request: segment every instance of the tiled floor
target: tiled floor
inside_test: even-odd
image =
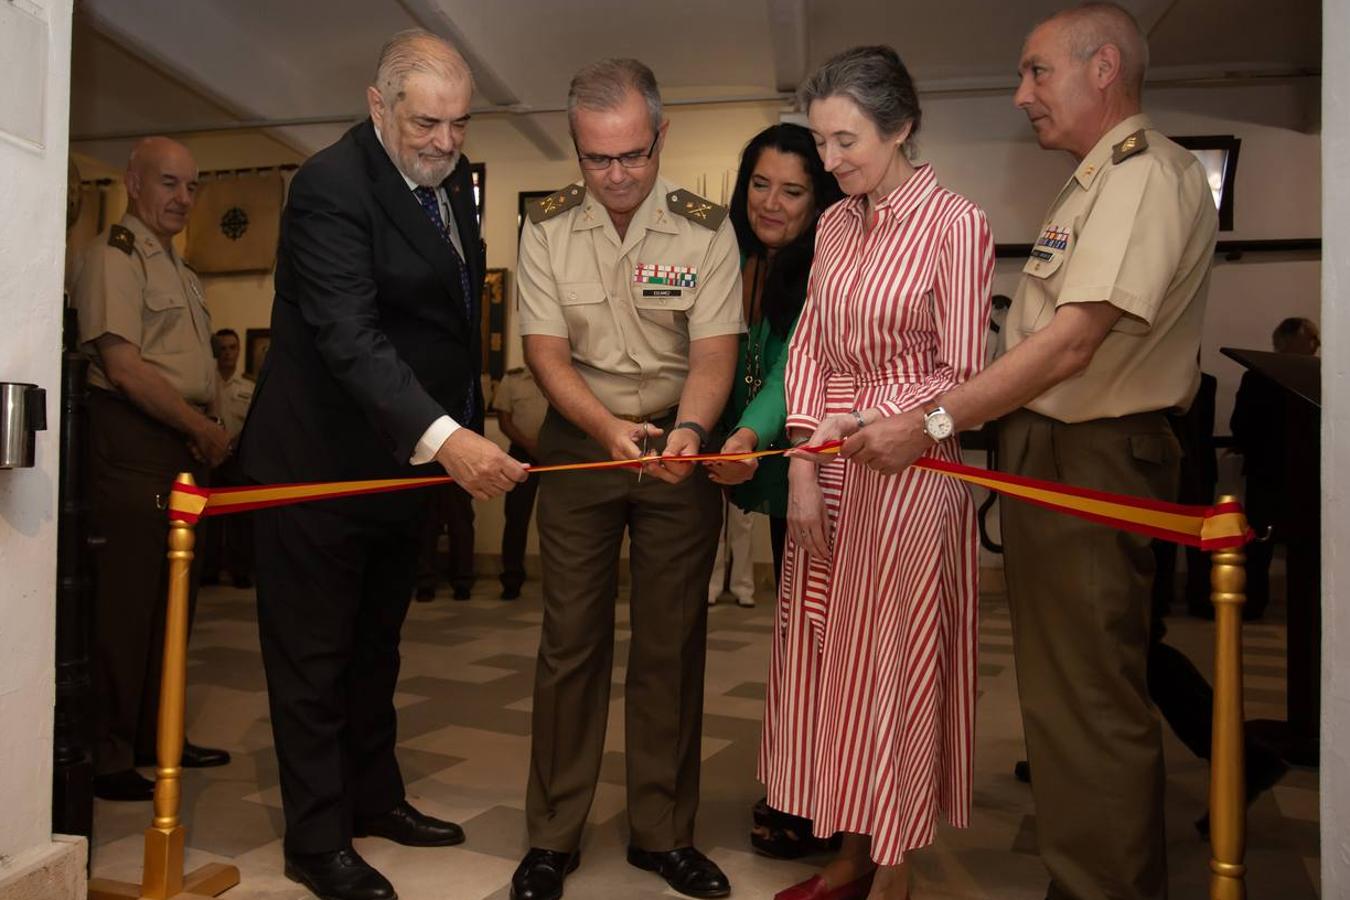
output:
[[[453,603],[443,591],[432,604],[413,604],[405,637],[400,691],[400,756],[411,799],[421,810],[464,823],[469,840],[457,849],[410,849],[373,839],[357,841],[358,850],[392,880],[404,900],[503,900],[511,872],[525,848],[523,808],[533,664],[541,615],[537,581],[514,604],[498,601],[495,581],[483,579],[469,602]],[[281,875],[282,818],[251,592],[224,587],[203,591],[190,655],[189,732],[194,741],[229,748],[235,757],[230,767],[186,772],[183,811],[188,828],[188,867],[208,861],[232,861],[242,872],[242,883],[227,898],[302,898],[310,896]],[[1041,900],[1047,880],[1036,853],[1030,791],[1011,776],[1012,764],[1023,755],[1008,615],[1001,595],[989,591],[983,599],[974,809],[970,829],[942,831],[935,846],[915,855],[915,897]],[[764,898],[811,873],[811,865],[777,862],[752,855],[746,836],[749,806],[762,794],[753,777],[771,630],[770,596],[762,591],[758,609],[740,609],[729,600],[711,611],[699,845],[728,871],[737,898]],[[1250,810],[1248,896],[1254,900],[1300,900],[1317,896],[1318,814],[1316,771],[1295,770]],[[655,876],[632,869],[624,863],[622,667],[626,654],[626,607],[621,605],[608,748],[585,843],[583,865],[567,882],[568,898],[648,898],[676,896]],[[1172,898],[1206,897],[1208,849],[1191,826],[1205,803],[1207,769],[1168,734],[1168,832]],[[143,829],[150,823],[150,805],[98,803],[93,868],[96,876],[138,881]],[[1247,717],[1283,716],[1283,625],[1271,621],[1247,629]],[[1169,640],[1209,670],[1211,626],[1179,616],[1172,620]]]

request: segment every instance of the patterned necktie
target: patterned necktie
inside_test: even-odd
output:
[[[472,320],[472,307],[471,286],[466,264],[453,242],[447,222],[442,216],[440,204],[435,188],[419,186],[413,192],[418,201],[449,248],[456,264],[466,317],[471,327],[475,324]],[[466,399],[462,423],[467,425],[472,423],[474,417],[476,392],[471,384]]]

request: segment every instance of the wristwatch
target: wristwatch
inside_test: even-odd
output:
[[[699,440],[699,445],[700,451],[708,445],[709,437],[707,432],[702,425],[697,422],[690,420],[678,422],[671,430],[687,429],[693,431]]]
[[[955,425],[952,416],[942,407],[933,402],[924,407],[924,432],[936,442],[941,442],[952,436],[955,431]]]

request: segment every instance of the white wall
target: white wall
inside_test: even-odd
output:
[[[1350,6],[1340,0],[1325,0],[1323,125],[1326,144],[1324,175],[1324,237],[1327,263],[1323,283],[1323,328],[1324,350],[1322,454],[1323,602],[1321,777],[1322,896],[1330,898],[1350,897],[1350,661],[1343,651],[1350,643],[1350,613],[1341,601],[1350,586],[1350,495],[1344,475],[1350,468],[1350,308],[1350,174],[1340,162],[1350,150]]]
[[[54,626],[61,326],[72,0],[19,0],[16,8],[34,12],[47,22],[46,78],[6,84],[5,90],[46,96],[41,141],[34,145],[0,136],[0,294],[5,325],[0,330],[0,380],[38,383],[48,390],[47,414],[51,430],[38,436],[35,468],[0,471],[0,762],[0,886],[4,881],[4,867],[51,845],[52,740],[54,689]],[[0,34],[0,55],[11,51]]]

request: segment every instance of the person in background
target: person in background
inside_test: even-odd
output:
[[[527,367],[518,367],[508,371],[496,390],[493,405],[498,412],[499,428],[510,442],[508,453],[525,466],[537,466],[539,433],[549,406]],[[531,478],[505,498],[505,519],[501,547],[501,600],[513,600],[519,597],[526,575],[524,560],[529,527],[538,486],[538,478]]]
[[[1245,477],[1244,507],[1250,523],[1258,535],[1270,532],[1269,539],[1254,542],[1246,546],[1247,601],[1242,611],[1245,619],[1258,620],[1263,616],[1270,599],[1269,569],[1275,546],[1283,537],[1284,522],[1291,512],[1284,505],[1285,453],[1290,436],[1284,426],[1286,419],[1284,390],[1260,373],[1249,370],[1242,375],[1230,421],[1230,428],[1235,446],[1243,455],[1243,473]],[[1271,334],[1274,352],[1315,356],[1320,348],[1320,334],[1316,324],[1307,318],[1285,318]]]
[[[233,587],[244,589],[252,588],[252,544],[251,513],[240,513],[225,517],[207,518],[199,526],[203,555],[201,584],[219,584],[221,569],[229,571]],[[217,371],[217,409],[232,446],[237,444],[253,396],[254,382],[239,371],[240,343],[237,332],[231,329],[220,329],[213,335],[211,343]],[[244,484],[233,454],[211,472],[211,481],[214,486],[235,486]]]
[[[475,579],[475,514],[472,496],[456,483],[427,489],[429,511],[424,522],[420,538],[415,599],[419,602],[433,601],[441,570],[439,542],[442,535],[447,535],[448,549],[445,572],[455,601],[470,600]]]
[[[841,852],[811,879],[779,892],[777,900],[858,899],[895,900],[909,896],[909,854],[934,842],[940,817],[959,828],[968,823],[972,789],[978,593],[978,545],[973,498],[963,483],[922,470],[886,474],[827,455],[794,451],[789,466],[788,527],[760,763],[771,807],[812,819],[817,838],[844,832]],[[874,46],[846,50],[823,65],[798,90],[818,152],[848,198],[821,216],[806,305],[791,341],[786,376],[789,435],[814,447],[843,438],[911,410],[923,410],[984,366],[994,246],[984,213],[974,203],[941,187],[931,166],[910,162],[922,114],[913,80],[893,48]],[[923,449],[938,459],[960,461],[956,436],[930,419]]]
[[[742,304],[749,331],[741,340],[731,395],[721,419],[727,437],[720,451],[727,453],[786,448],[787,405],[784,384],[788,343],[804,306],[820,214],[843,197],[836,179],[826,171],[809,130],[797,124],[773,124],[752,138],[743,150],[729,212],[742,255]],[[775,583],[779,581],[787,526],[787,460],[777,456],[760,460],[708,464],[711,480],[727,488],[727,534],[743,536],[741,544],[732,543],[732,590],[741,606],[753,606],[753,577],[737,576],[738,555],[751,573],[752,513],[769,516]],[[755,805],[752,843],[759,852],[778,858],[796,858],[821,848],[823,842],[813,837],[811,820],[775,811],[764,800]],[[723,568],[717,565],[708,591],[711,604],[721,592]]]
[[[185,228],[198,184],[198,168],[186,146],[157,136],[135,144],[125,174],[129,211],[85,249],[73,282],[72,301],[77,311],[81,350],[92,358],[89,372],[87,468],[92,529],[106,541],[96,556],[96,583],[91,670],[94,699],[94,795],[104,800],[151,800],[154,784],[133,767],[154,764],[167,588],[166,550],[169,522],[156,500],[167,493],[179,472],[191,472],[200,484],[230,453],[230,437],[216,418],[215,366],[210,352],[210,319],[199,280],[173,248],[173,238]],[[190,768],[227,764],[228,752],[185,743],[181,764]],[[199,566],[194,566],[189,603],[194,607]]]
[[[1011,304],[1011,298],[1002,294],[994,294],[991,298],[991,310],[989,322],[989,332],[986,350],[986,364],[991,363],[996,356],[1001,339],[1000,334],[1006,323],[1007,312]]]
[[[1117,4],[1096,2],[1065,9],[1036,26],[1023,44],[1014,104],[1025,113],[1041,147],[1071,154],[1077,167],[1055,197],[1025,265],[1003,332],[1003,351],[985,371],[935,397],[936,408],[913,408],[849,437],[842,450],[847,459],[884,472],[902,471],[932,445],[923,428],[937,416],[947,430],[969,430],[999,416],[999,464],[1014,475],[1170,502],[1177,495],[1180,447],[1166,417],[1188,408],[1200,384],[1198,354],[1219,220],[1205,173],[1196,157],[1158,131],[1140,107],[1149,54],[1146,36],[1133,16]],[[1165,776],[1160,721],[1147,692],[1153,565],[1150,540],[1022,501],[999,504],[1018,684],[1031,771],[1039,852],[1050,874],[1049,900],[1162,900],[1168,891],[1163,803]]]

